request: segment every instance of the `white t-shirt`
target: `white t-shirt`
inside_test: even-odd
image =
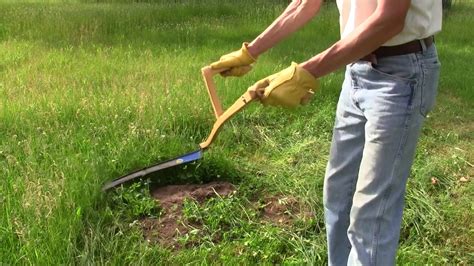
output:
[[[442,20],[442,0],[412,0],[405,21],[404,30],[384,44],[383,46],[392,46],[401,44],[415,40],[425,38],[435,34],[441,30]],[[374,12],[377,6],[377,0],[336,0],[340,15],[341,38],[343,38],[350,33],[369,16]]]

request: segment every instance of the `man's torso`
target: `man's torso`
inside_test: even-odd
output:
[[[401,33],[397,35],[384,44],[384,46],[390,46],[402,44],[413,40],[425,38],[435,34],[441,30],[442,14],[442,5],[441,0],[412,0],[405,21],[405,26]],[[377,8],[377,0],[336,0],[340,15],[340,20],[341,38],[343,38],[353,31],[356,27],[365,21]]]

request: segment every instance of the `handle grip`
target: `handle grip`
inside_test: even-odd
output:
[[[221,104],[217,94],[216,86],[213,80],[213,76],[226,70],[227,69],[213,69],[209,66],[201,68],[202,75],[204,79],[213,108],[216,120],[210,133],[207,139],[203,142],[198,145],[203,149],[206,149],[210,145],[217,135],[222,125],[229,119],[234,115],[245,107],[249,103],[256,99],[257,95],[255,91],[247,91],[228,108],[228,109],[224,111]]]
[[[216,118],[218,118],[222,115],[223,111],[223,109],[220,101],[217,94],[216,86],[213,80],[213,76],[226,70],[227,69],[213,69],[209,66],[206,66],[201,69],[201,72],[207,89]]]

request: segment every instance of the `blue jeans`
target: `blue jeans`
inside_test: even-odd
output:
[[[437,88],[440,66],[434,44],[420,52],[397,56],[379,58],[377,63],[358,61],[348,66],[338,104],[329,160],[326,171],[324,190],[325,221],[327,233],[329,265],[394,265],[400,231],[406,185],[422,123],[434,104]]]

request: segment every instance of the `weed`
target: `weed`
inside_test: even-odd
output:
[[[116,189],[111,197],[113,206],[116,210],[115,212],[119,213],[125,217],[131,218],[150,217],[156,217],[160,216],[160,210],[159,206],[155,200],[150,197],[150,192],[148,185],[141,182],[137,182],[127,187],[122,186]]]

